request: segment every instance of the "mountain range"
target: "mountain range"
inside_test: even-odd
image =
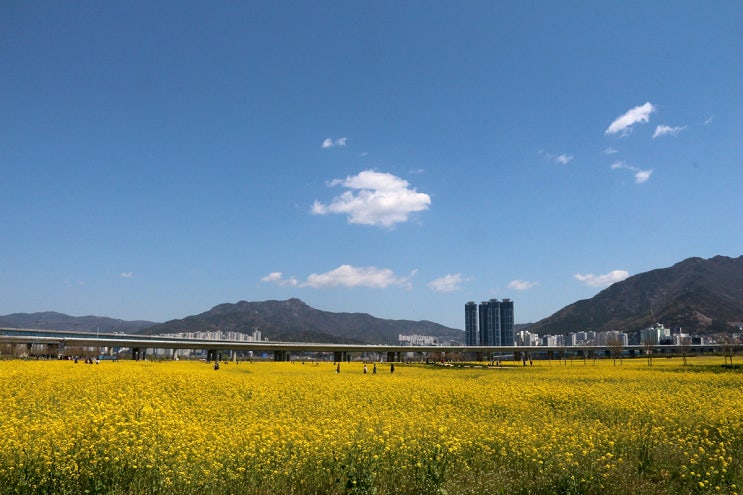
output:
[[[743,255],[736,258],[716,256],[710,259],[689,258],[667,268],[640,273],[608,287],[592,298],[570,304],[552,315],[530,326],[529,332],[543,334],[559,334],[572,331],[587,330],[601,331],[612,330],[636,331],[658,322],[670,328],[681,328],[685,333],[704,334],[730,331],[735,327],[743,326]]]
[[[575,302],[534,324],[516,325],[516,330],[525,329],[537,334],[560,334],[573,331],[588,330],[600,331],[611,330],[637,331],[656,322],[694,334],[729,332],[743,325],[743,255],[736,258],[717,256],[709,259],[689,258],[670,267],[641,273],[611,285],[592,298]],[[118,332],[154,335],[159,334],[204,331],[228,331],[250,333],[255,329],[260,330],[263,337],[276,341],[297,341],[382,344],[397,343],[399,334],[414,334],[435,336],[445,340],[463,340],[463,331],[427,321],[393,320],[377,318],[365,313],[338,313],[316,310],[297,298],[283,301],[241,302],[221,304],[203,313],[162,323],[143,321],[130,321],[94,316],[75,317],[54,312],[32,313],[17,313],[0,317],[0,327],[15,328],[38,328],[109,333]]]
[[[75,331],[111,333],[119,332],[128,333],[134,333],[157,324],[150,321],[131,321],[90,315],[77,317],[50,311],[45,312],[27,313],[17,313],[0,316],[0,328],[50,329],[48,330]]]
[[[203,313],[182,319],[169,321],[146,329],[139,333],[154,334],[206,331],[228,331],[251,333],[254,328],[260,330],[262,335],[270,340],[285,341],[303,341],[318,342],[386,344],[397,343],[399,334],[410,334],[427,335],[450,339],[462,340],[464,332],[428,321],[392,320],[377,318],[365,313],[334,313],[315,309],[296,298],[283,301],[248,302],[244,300],[234,304],[221,304]]]

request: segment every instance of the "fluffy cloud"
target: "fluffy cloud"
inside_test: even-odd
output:
[[[652,169],[644,170],[638,168],[633,166],[628,165],[620,161],[613,164],[612,163],[611,170],[624,169],[634,172],[635,182],[639,184],[646,182],[650,177],[653,171]]]
[[[330,138],[325,139],[322,144],[322,148],[325,149],[335,147],[342,147],[346,146],[347,140],[349,138],[343,137],[334,140]]]
[[[364,170],[357,175],[331,181],[328,186],[342,186],[350,190],[336,197],[328,204],[324,204],[318,201],[314,202],[311,213],[321,215],[331,213],[346,214],[348,219],[349,223],[390,227],[397,223],[408,221],[409,214],[420,211],[427,210],[431,202],[430,196],[410,188],[408,182],[396,176],[371,170]]]
[[[606,274],[600,275],[595,275],[591,273],[587,274],[575,274],[574,278],[588,286],[595,287],[606,287],[620,281],[625,280],[629,275],[627,270],[614,270]]]
[[[428,283],[427,286],[432,290],[438,292],[451,292],[461,290],[461,286],[466,280],[460,272],[456,274],[448,274],[442,277],[436,279]]]
[[[635,179],[635,182],[639,184],[646,182],[650,177],[653,171],[652,169],[647,169],[649,170],[639,170],[635,171],[634,175]]]
[[[279,286],[283,287],[290,286],[297,286],[298,284],[297,280],[293,276],[287,279],[283,278],[282,272],[273,272],[268,275],[262,278],[261,277],[261,282],[268,283],[272,283]]]
[[[611,147],[608,147],[601,152],[604,154],[609,155],[614,154],[619,152],[620,151]]]
[[[657,109],[650,102],[646,102],[644,105],[635,107],[625,113],[612,122],[605,132],[606,135],[611,134],[621,133],[625,135],[632,131],[632,126],[637,123],[647,123],[649,120],[649,115]]]
[[[669,135],[676,136],[682,131],[686,129],[686,126],[682,126],[672,127],[664,125],[657,126],[653,135],[653,139],[665,135]]]
[[[274,272],[262,278],[262,282],[275,284],[281,286],[288,286],[318,288],[328,288],[340,286],[352,288],[353,287],[386,288],[392,286],[410,287],[411,283],[409,278],[397,276],[392,270],[373,267],[356,267],[349,265],[342,265],[335,269],[321,274],[311,274],[306,281],[300,283],[294,277],[284,278],[282,272]]]
[[[512,281],[508,284],[508,288],[515,290],[521,291],[528,290],[535,287],[540,284],[537,282],[526,281],[517,279]]]
[[[133,278],[134,276],[133,272],[123,272],[119,275],[123,278]]]

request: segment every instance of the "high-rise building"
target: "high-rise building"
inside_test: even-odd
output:
[[[474,346],[478,345],[477,307],[477,303],[471,301],[465,304],[465,345],[470,346]]]
[[[514,346],[514,303],[509,299],[504,299],[500,302],[496,299],[480,302],[478,313],[479,332],[475,329],[474,314],[475,302],[470,302],[465,305],[465,325],[467,345],[477,345],[470,343],[470,339],[482,346]]]
[[[501,331],[499,303],[497,299],[481,302],[479,309],[479,319],[480,341],[480,345],[485,346],[499,346],[501,339]]]
[[[500,303],[501,338],[501,346],[513,346],[515,342],[514,327],[514,303],[510,299],[504,298]]]

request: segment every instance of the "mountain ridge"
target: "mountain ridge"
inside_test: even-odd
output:
[[[367,313],[337,313],[320,310],[311,307],[299,299],[292,298],[284,301],[272,300],[257,302],[239,301],[235,303],[226,303],[220,304],[203,313],[165,322],[143,330],[139,333],[152,334],[177,333],[203,331],[232,331],[244,333],[251,333],[253,329],[260,330],[263,337],[281,341],[309,341],[336,343],[358,343],[381,344],[397,343],[399,334],[409,334],[413,333],[462,340],[463,330],[450,328],[430,321],[394,320],[377,318]]]
[[[142,320],[125,320],[91,315],[79,316],[73,316],[53,311],[30,313],[13,313],[8,315],[0,316],[0,327],[9,328],[33,328],[66,331],[75,331],[112,333],[116,332],[133,333],[158,323]]]
[[[729,326],[743,325],[743,256],[732,258],[719,255],[709,259],[694,257],[685,259],[667,268],[661,268],[643,272],[611,285],[592,298],[574,302],[530,326],[529,331],[541,334],[583,330],[605,331],[612,330],[638,331],[659,321],[668,327],[702,334],[726,331]]]

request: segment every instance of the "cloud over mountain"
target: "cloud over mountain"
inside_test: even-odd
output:
[[[612,284],[626,279],[629,275],[628,271],[624,270],[614,270],[605,274],[596,275],[592,273],[586,274],[581,274],[579,273],[574,275],[575,279],[591,287],[606,287]]]
[[[344,264],[332,270],[322,273],[314,273],[308,276],[304,282],[300,282],[294,277],[285,278],[282,272],[273,272],[260,279],[264,283],[269,283],[283,287],[289,287],[314,288],[319,289],[337,287],[362,287],[382,289],[393,286],[404,287],[410,287],[410,278],[396,275],[393,270],[386,268],[378,268],[373,266],[365,267],[360,267]]]

